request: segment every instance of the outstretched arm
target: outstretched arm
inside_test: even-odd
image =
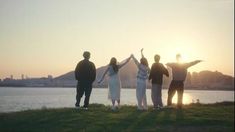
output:
[[[125,65],[130,61],[131,57],[128,57],[125,61],[125,62],[119,65],[119,68],[121,68]]]
[[[99,83],[101,83],[103,80],[108,71],[109,66],[108,68],[107,66],[107,68],[103,74],[101,78],[98,82]]]
[[[173,63],[167,63],[166,65],[167,67],[171,67],[175,64]]]
[[[202,62],[202,60],[197,60],[193,61],[189,63],[186,64],[187,69],[188,68],[199,63],[200,62]]]

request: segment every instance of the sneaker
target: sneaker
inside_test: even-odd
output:
[[[170,106],[166,106],[163,108],[169,109],[173,109],[175,107],[171,105]]]
[[[137,107],[137,110],[142,111],[144,109],[141,107]]]
[[[112,111],[115,111],[116,109],[115,105],[114,107],[113,105],[111,108]]]
[[[88,107],[82,107],[84,110],[88,110]]]
[[[79,110],[80,109],[82,108],[79,106],[75,106],[75,108]]]
[[[160,110],[162,109],[162,107],[158,107],[155,109]]]

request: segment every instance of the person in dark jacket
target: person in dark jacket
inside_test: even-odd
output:
[[[162,89],[163,75],[167,75],[165,76],[169,77],[169,75],[168,71],[164,66],[163,64],[159,63],[160,59],[160,55],[155,55],[154,58],[155,62],[152,66],[150,71],[149,80],[151,80],[152,83],[151,96],[154,107],[154,109],[159,109],[163,107],[162,98]]]
[[[92,84],[94,81],[96,77],[96,68],[94,64],[90,60],[89,62],[90,57],[90,53],[87,51],[86,50],[83,54],[84,60],[80,61],[77,65],[75,71],[75,77],[77,81],[77,89],[76,102],[75,106],[79,108],[80,106],[80,100],[82,97],[85,92],[84,108],[87,109],[89,104],[89,100],[92,89]]]

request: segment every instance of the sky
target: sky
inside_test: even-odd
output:
[[[206,70],[217,71],[234,76],[234,4],[234,0],[131,0],[31,0],[0,0],[0,79],[13,75],[16,78],[20,78],[22,74],[32,77],[40,77],[49,75],[58,76],[68,72],[74,70],[78,62],[83,59],[82,55],[84,51],[91,51],[91,59],[95,64],[97,68],[108,64],[111,57],[116,57],[120,63],[133,53],[139,60],[140,57],[140,49],[144,47],[144,53],[150,64],[154,63],[153,56],[157,54],[161,55],[161,63],[174,62],[176,53],[181,53],[183,61],[187,62],[199,59],[205,61],[189,69],[190,72]]]

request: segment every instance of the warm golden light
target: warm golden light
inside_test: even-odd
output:
[[[192,97],[188,94],[186,93],[184,93],[183,98],[183,104],[188,104],[193,103]],[[173,103],[177,103],[177,93],[176,93],[172,100]]]

